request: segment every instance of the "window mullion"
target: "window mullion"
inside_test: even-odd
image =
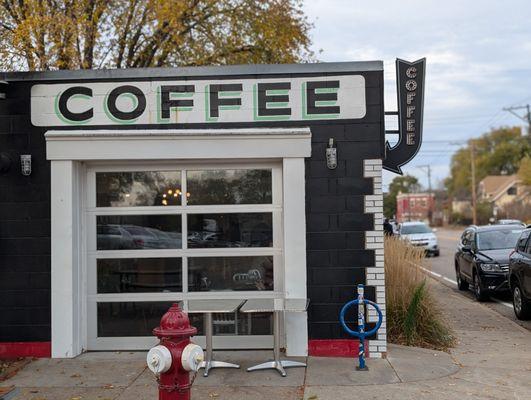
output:
[[[186,214],[187,206],[187,184],[186,173],[187,171],[184,167],[181,171],[181,184],[182,194],[181,199],[183,208],[181,216],[182,226],[182,246],[184,253],[182,259],[182,291],[185,297],[188,292],[188,257],[186,256],[188,247],[188,229],[187,212]],[[187,301],[184,308],[187,310]]]

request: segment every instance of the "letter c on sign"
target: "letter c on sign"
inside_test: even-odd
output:
[[[76,86],[74,87],[70,87],[60,94],[58,101],[58,109],[61,115],[65,118],[70,121],[77,122],[82,122],[87,120],[93,117],[93,107],[83,112],[73,112],[68,109],[68,100],[76,95],[80,95],[84,97],[92,97],[92,89],[86,87],[80,86]]]
[[[130,85],[126,85],[124,86],[120,86],[112,90],[107,97],[107,108],[111,115],[119,120],[130,121],[135,119],[142,115],[146,107],[146,99],[144,93],[137,87]],[[125,94],[131,94],[137,99],[135,107],[132,111],[122,111],[118,109],[116,104],[118,97]]]
[[[417,70],[416,67],[409,67],[406,71],[406,76],[409,78],[416,78],[417,74]]]

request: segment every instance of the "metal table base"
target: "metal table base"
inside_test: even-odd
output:
[[[204,377],[208,377],[209,371],[214,368],[240,368],[240,366],[236,364],[221,361],[213,360],[213,320],[211,311],[204,314],[204,324],[206,343],[206,349],[205,360],[201,364],[200,368],[204,368]]]
[[[284,368],[297,367],[306,367],[305,363],[295,361],[287,360],[280,360],[280,321],[281,311],[274,311],[273,314],[274,343],[274,360],[256,365],[248,368],[247,371],[250,372],[258,370],[271,369],[275,369],[279,372],[282,377],[286,377],[286,373]]]

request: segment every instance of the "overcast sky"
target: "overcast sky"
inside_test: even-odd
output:
[[[313,47],[320,61],[346,61],[383,60],[385,72],[385,107],[387,111],[396,110],[396,89],[394,63],[397,57],[411,61],[427,57],[426,94],[423,145],[416,158],[403,168],[404,173],[416,175],[426,187],[428,178],[419,166],[432,165],[432,183],[434,187],[448,174],[451,154],[469,138],[478,136],[493,127],[504,125],[523,125],[520,120],[501,109],[504,107],[531,103],[531,0],[369,0],[305,0],[304,10],[315,26],[312,32]],[[386,172],[384,176],[384,184],[388,184],[396,175]]]

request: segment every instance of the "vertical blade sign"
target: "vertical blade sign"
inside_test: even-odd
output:
[[[386,156],[383,165],[384,168],[392,172],[402,175],[401,167],[413,159],[420,149],[422,141],[423,114],[424,100],[425,71],[426,59],[424,58],[411,63],[400,59],[396,60],[397,83],[398,105],[399,142],[392,148],[387,141],[386,146]]]

